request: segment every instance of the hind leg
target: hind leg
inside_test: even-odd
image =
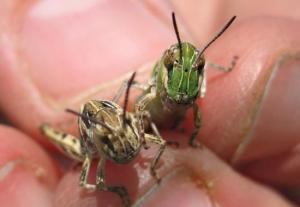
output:
[[[47,139],[53,143],[60,149],[69,157],[76,160],[81,161],[83,161],[83,156],[81,147],[79,139],[78,139],[72,135],[59,131],[53,128],[47,124],[43,124],[39,127],[42,133]]]
[[[233,70],[235,66],[238,59],[238,56],[234,56],[232,59],[230,66],[226,67],[216,64],[209,62],[208,61],[208,66],[217,70],[225,72],[229,72]]]
[[[226,67],[216,64],[209,62],[208,61],[205,65],[203,76],[203,80],[200,89],[200,97],[203,98],[204,98],[206,93],[207,77],[207,67],[210,67],[217,70],[224,72],[229,72],[233,70],[236,64],[238,57],[236,56],[235,55],[232,59],[230,66]]]

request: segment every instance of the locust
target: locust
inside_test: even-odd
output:
[[[128,82],[123,108],[113,101],[99,100],[92,100],[82,105],[80,112],[77,112],[71,109],[66,109],[66,111],[78,116],[78,123],[80,135],[79,139],[72,135],[57,130],[46,124],[41,125],[40,130],[47,138],[61,149],[70,157],[83,163],[80,178],[79,185],[83,188],[93,191],[97,189],[115,193],[120,196],[124,206],[131,206],[132,202],[126,189],[124,186],[111,186],[106,183],[105,176],[105,161],[109,159],[118,164],[126,164],[133,160],[138,154],[143,146],[146,150],[148,147],[147,143],[150,142],[160,146],[157,152],[153,158],[150,167],[150,172],[159,184],[160,180],[157,174],[156,170],[158,162],[166,146],[166,141],[162,139],[157,129],[153,123],[151,126],[156,135],[145,133],[144,128],[144,120],[148,120],[151,123],[150,117],[147,111],[142,111],[143,107],[139,104],[135,104],[134,112],[126,112],[128,101],[130,85],[134,82],[135,71]],[[95,184],[88,183],[88,176],[93,159],[99,159],[97,167],[96,180]]]
[[[146,84],[140,83],[136,81],[131,86],[143,90],[141,97],[140,95],[136,102],[143,106],[143,110],[150,112],[151,119],[159,127],[175,128],[181,123],[185,116],[188,109],[193,108],[194,129],[189,139],[188,144],[193,147],[198,147],[202,145],[196,141],[197,136],[201,127],[201,113],[196,101],[199,97],[204,98],[206,93],[207,77],[206,72],[208,67],[212,67],[221,71],[228,72],[232,70],[236,64],[238,56],[234,56],[229,67],[225,67],[211,63],[205,59],[204,54],[205,50],[216,40],[222,35],[233,22],[237,16],[233,16],[219,32],[200,50],[199,50],[192,44],[188,42],[182,42],[179,33],[174,12],[172,14],[172,20],[174,29],[177,39],[177,43],[171,46],[165,51],[160,59],[156,63],[152,71],[150,81]],[[124,92],[129,81],[124,81],[113,100],[117,100]]]

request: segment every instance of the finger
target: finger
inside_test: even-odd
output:
[[[139,173],[137,175],[138,181],[129,179],[132,177],[131,170],[119,170],[120,168],[110,164],[107,170],[107,176],[114,179],[107,182],[109,183],[128,184],[128,188],[130,196],[136,205],[149,206],[226,206],[234,207],[239,206],[255,206],[259,207],[268,206],[288,207],[292,205],[271,189],[249,180],[233,170],[226,164],[220,160],[207,149],[199,150],[188,149],[167,150],[164,155],[162,163],[159,169],[160,175],[163,175],[162,184],[158,186],[154,184],[149,172],[149,168],[141,165],[141,160],[128,167],[127,165],[125,169],[135,168]],[[55,202],[55,206],[64,206],[68,207],[83,206],[106,206],[111,205],[116,206],[120,206],[120,199],[116,194],[100,191],[94,194],[88,193],[84,190],[78,187],[78,182],[79,172],[72,171],[66,174],[56,191]],[[94,179],[95,173],[90,176]]]
[[[43,150],[27,136],[10,127],[1,125],[0,128],[0,201],[2,206],[10,206],[14,207],[23,206],[51,206],[53,191],[58,181],[58,171],[53,162]]]
[[[265,134],[263,140],[251,136],[251,132],[255,130],[251,127],[257,120],[253,118],[249,120],[253,115],[261,100],[255,98],[263,96],[264,88],[267,84],[272,70],[272,66],[281,55],[295,51],[297,47],[297,27],[292,26],[297,23],[289,21],[263,22],[259,20],[255,23],[245,23],[241,26],[234,26],[214,45],[208,51],[207,57],[217,62],[226,64],[231,57],[237,54],[241,56],[235,71],[220,78],[212,76],[209,82],[208,93],[202,105],[203,117],[202,138],[207,145],[222,157],[243,163],[252,161],[286,151],[297,142],[293,133],[297,133],[297,121],[290,124],[291,112],[285,112],[286,118],[285,125],[279,122],[271,125],[272,130]],[[7,66],[11,70],[2,70],[3,75],[3,91],[11,91],[19,96],[17,100],[11,100],[12,96],[4,95],[1,99],[1,105],[9,117],[23,129],[38,137],[37,125],[45,120],[50,122],[67,121],[69,117],[64,116],[60,113],[65,106],[79,105],[86,98],[94,95],[93,90],[89,91],[86,96],[81,93],[88,86],[87,82],[95,84],[98,79],[97,70],[91,70],[92,74],[83,79],[86,73],[85,62],[68,62],[68,68],[82,64],[82,70],[76,69],[76,77],[70,76],[71,71],[57,69],[52,75],[58,74],[53,78],[48,79],[59,81],[51,86],[41,87],[44,82],[43,67],[32,67],[29,74],[34,74],[29,80],[14,70],[11,60]],[[40,50],[33,50],[33,40],[42,40],[44,36],[35,32],[34,28],[39,28],[39,31],[50,30],[49,38],[53,36],[43,50],[50,52],[53,45],[61,46],[62,51],[65,46],[62,40],[68,39],[71,29],[65,25],[69,22],[68,14],[71,10],[65,8],[59,11],[53,10],[54,16],[43,16],[46,2],[29,9],[24,17],[26,21],[24,32],[24,44],[30,48],[25,50],[32,59],[32,63],[35,56],[38,62],[42,57],[32,55],[36,52],[40,53]],[[157,30],[159,35],[156,40],[158,46],[167,42],[170,34],[163,26],[156,27],[156,18],[147,18],[138,13],[149,29],[149,33]],[[117,9],[98,18],[102,20],[109,15],[117,22],[110,32],[115,35],[121,20],[113,18]],[[136,22],[131,15],[136,10],[136,6],[132,5],[129,15],[121,21]],[[69,51],[82,51],[82,44],[71,43],[77,46],[62,53],[67,56]],[[48,60],[52,55],[46,55],[44,68],[51,62],[56,63],[56,60]],[[105,51],[114,51],[112,44],[104,44]],[[287,132],[289,138],[282,146],[280,137],[287,136]],[[253,144],[252,151],[248,143],[253,140],[258,140],[258,144]],[[286,38],[276,35],[279,29],[283,31]],[[103,67],[114,59],[106,58],[109,62],[100,61]],[[85,14],[95,5],[90,7],[83,7],[87,10],[79,10]],[[101,73],[101,77],[109,78],[110,73]],[[248,32],[250,28],[256,34],[249,37]],[[135,50],[137,59],[144,55]],[[26,118],[22,115],[31,111],[31,116]],[[274,131],[272,127],[279,125],[284,126]],[[61,30],[61,38],[57,38],[56,32]],[[72,94],[78,91],[82,87],[78,96],[74,95],[68,98]],[[96,5],[102,9],[108,3]],[[141,35],[139,39],[138,45],[144,41]],[[152,48],[148,44],[138,48]],[[99,63],[94,58],[87,62]],[[117,72],[121,68],[121,64],[115,67]],[[6,52],[4,57],[9,57],[6,44]],[[294,111],[293,107],[285,106],[289,110]],[[72,57],[81,56],[72,52]],[[128,63],[124,60],[120,59],[119,63]],[[274,121],[260,121],[266,123],[274,123]],[[231,48],[230,53],[222,53]],[[289,75],[295,78],[297,83],[297,75]],[[269,144],[260,144],[265,142],[268,138]],[[133,37],[125,34],[126,39]],[[265,44],[259,44],[263,38]],[[95,43],[94,38],[87,38]],[[118,42],[118,47],[125,48]],[[279,108],[281,101],[276,101]],[[272,103],[269,109],[276,106]],[[42,80],[37,88],[40,77]],[[284,91],[292,91],[293,87],[289,89]],[[110,88],[104,89],[110,93]],[[138,28],[138,21],[134,29]],[[82,81],[73,81],[77,78]],[[222,87],[222,96],[219,92]],[[292,100],[290,97],[283,100]],[[266,30],[265,25],[270,25]],[[192,125],[188,120],[187,125]],[[78,25],[76,29],[82,29]],[[69,56],[65,60],[71,60]],[[56,64],[54,68],[60,68]],[[95,64],[95,68],[101,66]],[[297,102],[293,100],[295,107]],[[72,118],[73,124],[76,119]],[[91,56],[95,58],[96,54]],[[276,119],[280,121],[285,119]],[[249,152],[245,153],[248,148]]]

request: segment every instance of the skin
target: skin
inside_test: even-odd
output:
[[[172,29],[170,18],[171,4],[186,28],[182,28],[185,40],[195,37],[195,43],[202,45],[230,15],[236,14],[239,19],[222,38],[207,50],[205,57],[217,63],[227,64],[235,54],[240,57],[237,67],[229,74],[223,74],[213,71],[209,71],[206,99],[199,102],[203,116],[203,125],[199,138],[208,147],[201,150],[194,150],[185,146],[185,134],[163,131],[163,137],[180,142],[181,149],[169,148],[164,154],[159,172],[166,178],[158,189],[149,196],[143,204],[147,206],[212,206],[211,201],[216,202],[221,206],[268,206],[293,206],[292,202],[276,191],[297,193],[300,183],[299,177],[300,171],[299,137],[300,131],[299,100],[299,63],[300,40],[299,13],[292,8],[299,8],[298,2],[291,1],[275,4],[267,0],[263,8],[258,0],[240,5],[239,1],[232,1],[223,5],[222,1],[200,1],[182,5],[181,1],[174,1],[170,4],[152,2],[132,3],[109,2],[101,4],[91,3],[83,5],[58,1],[48,1],[23,3],[7,0],[0,9],[2,22],[0,26],[0,105],[2,117],[13,126],[0,125],[0,201],[3,206],[116,206],[120,204],[119,198],[112,194],[100,192],[92,193],[82,192],[78,186],[80,169],[69,168],[62,170],[62,160],[58,161],[45,152],[47,148],[54,155],[59,153],[39,135],[38,128],[39,123],[46,121],[76,135],[76,120],[73,116],[63,113],[65,107],[77,109],[80,103],[92,98],[110,98],[119,84],[109,86],[104,91],[94,92],[98,86],[123,74],[158,58],[164,49],[176,41]],[[147,190],[154,182],[149,174],[149,159],[155,150],[152,146],[148,151],[142,151],[140,157],[134,162],[124,167],[119,167],[107,162],[108,182],[126,185],[132,198],[136,198]],[[192,113],[183,124],[185,131],[191,129]],[[254,17],[268,14],[274,17]],[[286,60],[281,64],[277,64],[280,59]],[[245,140],[250,140],[248,145],[243,144]],[[144,10],[153,11],[152,15]],[[148,77],[150,71],[143,77]],[[96,165],[91,171],[95,172]]]

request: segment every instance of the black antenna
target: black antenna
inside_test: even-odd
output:
[[[236,16],[233,16],[223,28],[216,34],[213,38],[201,51],[198,56],[198,57],[202,55],[205,50],[217,39],[221,36],[232,23],[235,20]]]
[[[125,126],[126,118],[126,114],[128,103],[129,94],[131,86],[134,80],[136,73],[137,72],[133,72],[133,73],[128,81],[126,90],[125,95],[123,110],[123,127]]]
[[[92,122],[96,124],[98,124],[102,126],[108,130],[112,132],[113,130],[113,129],[104,123],[91,117],[89,117],[85,115],[71,109],[65,109],[65,111],[72,114],[80,117],[84,119],[90,120]]]
[[[178,29],[176,21],[175,14],[176,13],[172,12],[172,19],[173,25],[177,39],[179,46],[180,61],[178,62],[181,62],[182,58],[182,47],[181,40],[180,38]]]

